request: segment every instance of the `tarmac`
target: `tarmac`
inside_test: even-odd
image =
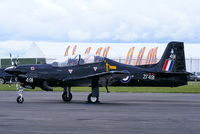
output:
[[[67,134],[72,134],[70,133],[79,134],[200,134],[200,94],[183,94],[139,93],[100,93],[100,103],[96,104],[88,104],[86,101],[88,93],[77,92],[73,93],[73,100],[69,103],[64,103],[61,98],[62,92],[51,92],[29,91],[24,93],[25,102],[19,105],[16,101],[17,93],[13,91],[0,91],[0,134]]]

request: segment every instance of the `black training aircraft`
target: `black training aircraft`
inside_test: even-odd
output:
[[[99,100],[99,87],[105,87],[109,93],[107,86],[139,86],[172,87],[181,86],[187,84],[187,77],[189,73],[186,71],[185,60],[184,47],[183,42],[170,42],[167,47],[161,59],[157,64],[147,65],[142,65],[136,66],[123,64],[104,57],[96,56],[87,56],[83,57],[79,55],[74,58],[69,58],[62,62],[53,62],[52,64],[34,65],[30,65],[12,66],[5,69],[6,72],[15,76],[18,82],[17,87],[19,96],[17,99],[17,103],[23,103],[24,99],[22,95],[23,91],[23,88],[32,88],[39,87],[46,91],[53,91],[53,87],[63,87],[64,91],[62,97],[63,101],[70,102],[72,98],[71,87],[80,86],[87,86],[91,87],[91,92],[88,96],[88,103],[97,103]]]

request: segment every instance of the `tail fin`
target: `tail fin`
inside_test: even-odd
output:
[[[184,49],[184,43],[182,42],[170,42],[167,46],[165,51],[161,59],[156,66],[156,68],[159,70],[157,71],[166,72],[186,72],[185,58]]]

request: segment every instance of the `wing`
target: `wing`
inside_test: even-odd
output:
[[[94,78],[99,80],[98,83],[99,81],[99,86],[104,86],[108,85],[108,86],[115,82],[123,79],[124,78],[125,78],[130,75],[128,72],[122,71],[108,71],[110,72],[105,72],[97,73],[89,75],[83,76],[84,77],[79,77],[67,78],[63,79],[63,82],[65,82],[69,84],[69,85],[76,86],[91,86],[91,80],[94,79]]]

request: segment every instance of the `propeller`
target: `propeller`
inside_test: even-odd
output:
[[[17,55],[17,58],[14,60],[13,61],[12,54],[10,52],[10,58],[12,67],[13,66],[17,66],[18,60],[19,55],[18,57]]]

